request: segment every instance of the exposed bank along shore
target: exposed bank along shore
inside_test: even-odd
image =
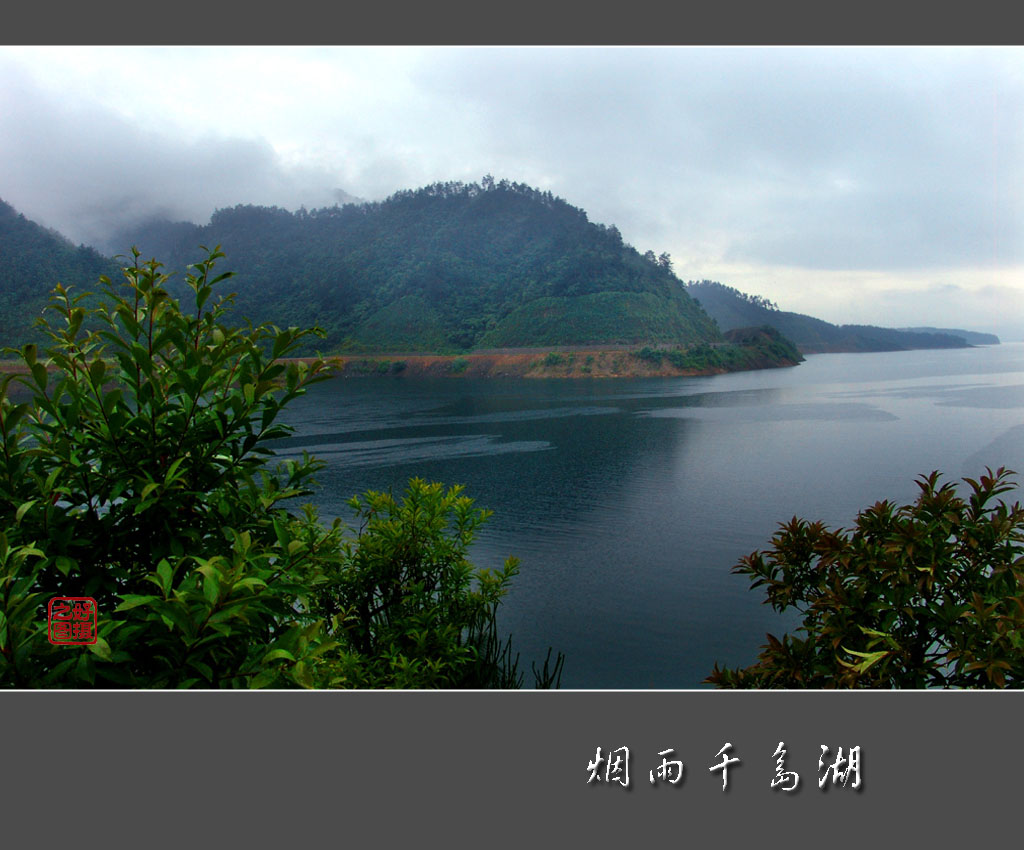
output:
[[[582,348],[504,349],[452,355],[414,353],[348,354],[326,356],[335,374],[342,377],[445,378],[570,378],[577,379],[696,376],[797,365],[802,358],[797,351],[762,333],[756,333],[736,343],[703,344],[688,349],[605,345]],[[0,362],[0,374],[21,374],[29,372],[23,361]],[[309,362],[314,358],[291,358]]]
[[[639,351],[608,347],[566,350],[536,349],[495,352],[477,352],[460,355],[408,354],[345,355],[329,357],[336,374],[346,377],[389,376],[400,378],[434,377],[503,378],[574,378],[578,379],[694,376],[720,374],[726,372],[797,365],[798,360],[743,346],[729,346],[712,349],[701,358],[671,357],[669,352],[645,349]],[[707,362],[688,364],[688,359],[703,359]]]

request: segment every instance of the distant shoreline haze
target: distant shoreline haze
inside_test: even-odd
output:
[[[778,306],[764,298],[743,293],[736,289],[710,280],[688,281],[686,290],[718,324],[723,330],[754,325],[767,325],[775,328],[796,344],[802,353],[844,353],[964,347],[968,345],[999,345],[1000,339],[994,334],[954,329],[926,327],[910,328],[888,328],[856,324],[836,325],[807,315],[779,310]]]

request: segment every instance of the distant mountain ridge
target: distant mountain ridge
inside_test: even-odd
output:
[[[397,193],[384,201],[292,213],[275,207],[238,206],[217,211],[206,226],[177,222],[150,222],[122,236],[126,248],[135,243],[146,257],[155,256],[170,269],[182,269],[202,256],[197,245],[220,245],[227,256],[226,266],[237,272],[238,310],[251,319],[285,325],[320,325],[327,333],[323,350],[456,352],[509,347],[603,344],[667,344],[681,346],[723,340],[717,325],[688,296],[673,273],[668,255],[641,254],[623,241],[617,228],[591,223],[585,212],[550,194],[525,185],[487,177],[481,184],[443,183]]]
[[[969,345],[996,345],[1001,344],[999,338],[996,334],[958,329],[926,327],[910,327],[897,329],[906,332],[915,333],[938,334],[957,336],[963,338]]]
[[[931,329],[899,329],[862,325],[837,325],[806,315],[779,310],[773,303],[763,298],[748,295],[718,282],[704,280],[687,282],[686,289],[715,320],[723,331],[754,325],[772,326],[797,345],[801,353],[823,353],[889,351],[919,349],[968,347],[969,343],[960,332]]]

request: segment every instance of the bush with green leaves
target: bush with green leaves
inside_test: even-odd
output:
[[[216,249],[186,277],[193,303],[187,312],[169,295],[159,262],[140,263],[137,250],[119,288],[103,277],[100,304],[57,287],[42,327],[50,342],[42,360],[34,344],[20,349],[25,369],[0,380],[0,683],[15,687],[95,686],[140,687],[429,687],[497,682],[494,614],[515,565],[495,575],[469,569],[464,552],[482,515],[456,493],[449,497],[414,481],[409,494],[431,522],[382,527],[371,521],[356,537],[338,521],[323,526],[312,508],[288,509],[310,493],[320,462],[306,456],[271,467],[271,441],[292,431],[279,420],[285,406],[328,375],[326,361],[290,362],[287,355],[317,332],[266,326],[235,328],[226,322],[233,296],[214,297],[214,288],[231,274],[214,275]],[[99,611],[98,641],[86,647],[51,646],[46,635],[46,602],[54,596],[92,596]],[[400,600],[368,615],[349,601],[365,570],[390,561],[403,564]]]
[[[1013,472],[1001,468],[974,479],[963,479],[969,491],[964,495],[934,472],[917,480],[920,492],[915,502],[901,507],[884,500],[859,513],[854,528],[830,531],[821,523],[794,518],[781,526],[768,550],[745,557],[733,570],[750,578],[752,588],[765,587],[766,603],[780,612],[794,609],[803,619],[797,635],[769,636],[755,664],[742,669],[716,668],[707,681],[720,687],[773,688],[955,688],[1022,687],[1024,678],[1024,511],[1019,503],[1007,504],[997,497],[1014,489]]]
[[[351,651],[334,683],[366,687],[383,683],[396,687],[520,687],[524,676],[518,672],[518,656],[512,656],[510,637],[503,645],[497,640],[496,610],[519,566],[515,558],[507,559],[502,570],[475,569],[466,556],[477,529],[491,513],[474,507],[459,485],[446,489],[440,484],[413,478],[400,501],[390,493],[370,492],[349,502],[360,522],[359,535],[343,542],[343,568],[317,589],[313,610],[326,620],[341,622]],[[554,668],[534,672],[539,687],[557,686],[563,658],[559,655]]]

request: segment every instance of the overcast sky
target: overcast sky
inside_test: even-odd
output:
[[[1024,337],[1024,48],[230,48],[0,48],[0,198],[79,243],[101,238],[129,219],[157,214],[206,223],[214,209],[244,203],[311,208],[334,204],[340,191],[371,200],[440,180],[478,181],[486,173],[550,190],[603,224],[614,224],[638,250],[669,251],[681,279],[713,279],[830,321],[902,326],[923,324],[993,330],[1008,340]]]

